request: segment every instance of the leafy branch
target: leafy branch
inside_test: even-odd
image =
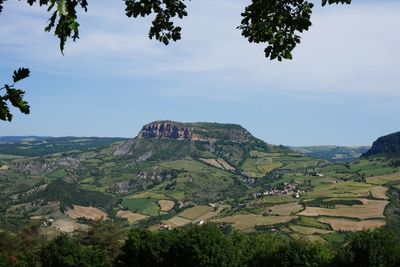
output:
[[[12,77],[14,82],[11,84],[6,84],[2,87],[0,89],[0,120],[7,121],[11,121],[13,117],[8,106],[8,101],[13,106],[19,109],[22,113],[26,114],[30,114],[30,107],[27,102],[23,99],[25,92],[19,89],[15,88],[15,84],[22,80],[30,76],[30,70],[27,68],[20,68],[14,72]]]
[[[245,8],[245,11],[241,14],[243,18],[238,29],[242,30],[242,35],[251,43],[264,43],[268,44],[264,51],[266,57],[272,60],[277,59],[280,61],[283,59],[292,59],[292,52],[301,41],[300,33],[308,30],[312,24],[311,19],[313,4],[305,0],[252,0],[251,4]],[[322,6],[329,4],[350,4],[352,0],[322,0]]]
[[[272,60],[292,59],[292,52],[301,41],[300,33],[308,30],[312,24],[311,19],[313,4],[306,0],[251,0],[251,3],[247,6],[242,14],[242,19],[241,23],[237,28],[242,31],[242,35],[251,43],[266,43],[267,46],[264,51],[266,57]],[[175,25],[174,18],[182,19],[188,15],[185,3],[191,0],[123,0],[125,3],[125,13],[127,17],[134,18],[152,16],[154,17],[148,33],[150,39],[154,39],[167,45],[172,41],[177,41],[181,39],[181,27]],[[65,45],[68,39],[75,41],[79,38],[79,26],[77,12],[78,5],[87,13],[88,5],[88,0],[26,0],[29,5],[37,3],[41,6],[48,6],[47,11],[52,13],[45,31],[50,32],[54,28],[54,34],[60,41],[60,49],[63,54]],[[321,0],[322,6],[333,4],[351,4],[351,0]],[[0,0],[0,13],[2,10],[2,5],[7,0]]]

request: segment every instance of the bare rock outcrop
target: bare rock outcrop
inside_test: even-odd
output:
[[[191,139],[192,136],[190,131],[189,128],[184,127],[180,127],[175,123],[171,121],[162,121],[158,122],[155,122],[148,124],[144,126],[143,127],[138,136],[140,138],[167,138],[179,140],[187,139]]]

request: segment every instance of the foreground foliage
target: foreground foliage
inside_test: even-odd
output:
[[[400,266],[400,246],[394,234],[386,229],[380,229],[372,231],[363,231],[349,235],[347,239],[335,248],[326,243],[312,242],[301,239],[292,239],[283,234],[269,233],[261,233],[248,235],[234,231],[229,227],[222,227],[215,225],[191,226],[170,231],[152,232],[141,229],[132,229],[128,235],[125,242],[121,230],[116,225],[110,226],[108,222],[101,223],[97,221],[89,232],[74,236],[60,235],[50,241],[43,240],[37,232],[37,225],[30,226],[16,235],[9,232],[0,232],[0,266]],[[120,242],[105,243],[106,239],[115,234],[120,238]]]

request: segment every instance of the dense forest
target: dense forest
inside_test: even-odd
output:
[[[384,228],[358,232],[351,234],[341,243],[332,244],[289,238],[283,234],[269,232],[252,234],[245,234],[234,230],[229,226],[210,224],[199,226],[192,225],[168,231],[153,232],[148,230],[134,228],[127,232],[119,224],[109,221],[99,222],[92,222],[90,230],[81,234],[69,235],[61,234],[51,239],[45,239],[38,234],[38,224],[32,224],[26,227],[16,234],[6,231],[0,232],[0,266],[156,266],[400,266],[400,244],[396,235]]]

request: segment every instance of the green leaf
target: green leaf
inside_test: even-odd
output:
[[[66,4],[65,0],[60,0],[58,6],[58,11],[60,16],[64,16],[68,15]]]
[[[19,89],[12,88],[8,87],[6,87],[7,92],[6,96],[13,106],[19,109],[22,113],[27,114],[31,113],[30,112],[30,107],[27,102],[23,100],[23,99],[25,92]]]
[[[283,54],[283,58],[290,60],[294,59],[292,57],[292,56],[291,52],[287,50],[287,52],[286,50]]]
[[[12,114],[11,114],[6,102],[1,96],[0,99],[0,120],[7,121],[11,121],[12,119]]]
[[[30,70],[27,68],[19,68],[18,70],[14,71],[13,78],[13,82],[15,83],[28,77],[29,77],[30,73]]]
[[[73,31],[77,31],[79,26],[79,23],[75,21],[73,21],[73,22],[69,24],[69,28]]]

